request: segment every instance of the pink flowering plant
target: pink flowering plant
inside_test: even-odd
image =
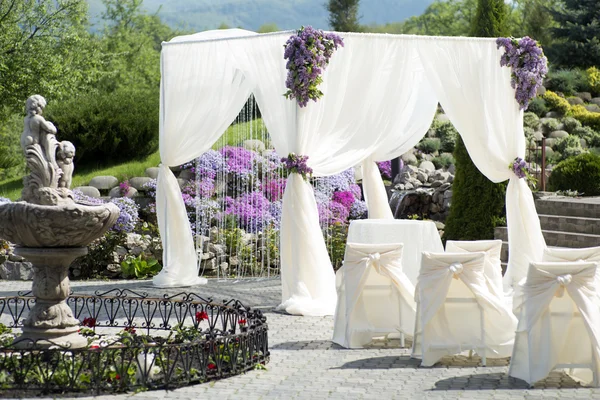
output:
[[[303,27],[289,38],[285,45],[284,59],[288,60],[286,64],[288,71],[286,82],[287,92],[283,95],[289,99],[296,99],[300,107],[305,107],[309,100],[317,101],[323,94],[319,87],[323,80],[321,75],[327,66],[334,51],[339,47],[344,47],[343,39],[334,33],[326,33],[321,30],[315,29],[310,26]]]
[[[546,75],[548,71],[547,60],[540,45],[534,40],[528,37],[519,39],[502,37],[497,39],[496,43],[498,48],[503,47],[505,51],[501,58],[500,65],[510,67],[512,71],[511,86],[516,90],[515,97],[521,109],[526,109],[532,99],[536,96],[538,88],[542,85],[543,79]]]
[[[285,169],[290,173],[296,173],[301,175],[304,179],[308,179],[313,172],[313,171],[307,164],[308,156],[297,155],[294,153],[289,153],[288,157],[281,158],[281,161]]]

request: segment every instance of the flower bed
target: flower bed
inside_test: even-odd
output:
[[[266,319],[260,311],[251,310],[235,300],[218,303],[191,293],[182,293],[171,297],[153,298],[127,290],[116,290],[94,295],[71,295],[67,300],[77,318],[83,322],[80,333],[88,337],[88,347],[75,349],[57,346],[44,350],[33,350],[31,341],[15,339],[15,334],[9,331],[19,328],[34,302],[33,297],[27,294],[11,297],[0,298],[0,320],[9,328],[0,326],[0,397],[20,397],[24,395],[76,392],[90,393],[119,392],[150,389],[168,389],[236,375],[255,368],[263,368],[269,357]]]

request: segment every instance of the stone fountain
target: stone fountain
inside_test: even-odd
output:
[[[21,137],[21,146],[24,151],[30,175],[24,178],[22,201],[0,205],[0,237],[15,244],[15,253],[25,258],[33,264],[34,272],[32,292],[36,299],[35,304],[23,324],[23,332],[18,341],[28,347],[47,347],[58,345],[74,348],[87,346],[87,340],[78,333],[80,324],[65,301],[70,292],[68,273],[71,262],[76,258],[87,254],[87,245],[104,234],[115,222],[119,215],[119,208],[111,203],[96,205],[76,203],[70,188],[74,165],[75,148],[71,142],[65,141],[59,142],[56,138],[57,128],[41,116],[47,101],[41,96],[35,95],[26,100],[27,115],[24,120],[24,130]]]

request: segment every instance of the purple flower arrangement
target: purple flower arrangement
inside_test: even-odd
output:
[[[529,184],[535,184],[536,180],[531,174],[528,166],[525,160],[519,157],[517,157],[509,166],[509,168],[518,178],[522,179],[526,179]]]
[[[512,73],[511,86],[516,89],[516,93],[515,97],[521,109],[526,109],[529,103],[536,95],[538,88],[542,85],[543,79],[546,75],[548,71],[547,60],[540,45],[534,40],[526,36],[520,39],[510,38],[498,38],[496,42],[498,48],[503,47],[505,51],[501,58],[500,66],[510,66]]]
[[[305,107],[309,100],[317,101],[323,94],[318,87],[323,81],[321,74],[325,70],[334,51],[339,47],[344,47],[342,38],[333,33],[326,33],[308,26],[303,27],[288,39],[285,45],[284,59],[288,60],[286,66],[288,72],[286,82],[287,91],[284,96],[289,99],[296,99],[300,107]]]
[[[296,173],[301,175],[305,180],[314,172],[307,164],[308,156],[297,155],[294,153],[290,153],[287,158],[282,158],[281,161],[285,169],[287,169],[289,173]]]

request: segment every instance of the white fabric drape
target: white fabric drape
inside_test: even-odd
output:
[[[595,277],[598,264],[594,262],[544,262],[532,263],[522,289],[524,301],[519,313],[519,322],[509,372],[510,376],[522,379],[531,384],[546,377],[559,364],[589,364],[597,375],[600,370],[600,308],[597,298],[597,290]],[[578,368],[573,370],[567,368],[566,372],[584,383],[590,383],[592,379],[592,371]]]
[[[531,191],[524,179],[518,179],[508,167],[516,157],[525,158],[525,140],[523,130],[522,112],[515,98],[515,90],[510,86],[511,76],[510,68],[498,66],[503,51],[496,48],[495,39],[469,39],[437,38],[433,40],[423,40],[418,50],[429,80],[444,110],[460,134],[475,165],[487,178],[494,182],[509,180],[506,196],[506,210],[510,252],[508,268],[504,277],[505,286],[512,286],[525,276],[530,261],[541,261],[545,244]]]
[[[188,218],[178,182],[169,167],[189,162],[209,149],[215,143],[239,112],[252,91],[252,85],[239,70],[234,68],[225,42],[210,41],[199,43],[188,41],[230,36],[253,35],[251,31],[234,30],[230,31],[210,31],[188,37],[175,38],[173,43],[163,45],[161,56],[161,88],[159,134],[159,146],[161,161],[158,178],[156,198],[157,217],[163,245],[163,269],[153,280],[153,284],[160,287],[183,286],[206,283],[206,279],[198,276],[198,262]]]
[[[384,36],[344,35],[345,47],[337,50],[324,74],[320,88],[325,94],[317,103],[310,101],[307,107],[301,108],[283,96],[287,71],[282,57],[288,34],[259,37],[240,48],[246,75],[257,82],[255,96],[277,152],[283,156],[292,152],[309,157],[308,164],[314,171],[314,176],[325,176],[338,173],[360,162],[375,152],[385,135],[395,131],[398,113],[413,95],[407,88],[419,74],[420,64],[410,62],[415,59],[415,48],[400,40],[390,40]],[[334,275],[320,230],[316,206],[311,186],[299,177],[291,174],[284,195],[280,236],[281,248],[282,302],[279,308],[293,314],[310,315],[334,315],[336,299]]]
[[[415,307],[414,298],[414,286],[402,271],[402,244],[369,244],[347,243],[343,267],[336,273],[337,281],[338,303],[336,308],[333,341],[347,348],[360,348],[371,342],[374,337],[399,332],[412,336],[414,329]]]
[[[511,355],[517,320],[503,299],[489,290],[484,273],[484,265],[486,256],[485,252],[461,253],[432,253],[424,252],[415,295],[418,311],[413,346],[413,356],[423,359],[422,365],[431,366],[444,356],[473,349],[474,345],[485,346],[487,357],[507,357]],[[473,298],[476,303],[445,304],[447,298]],[[484,318],[483,327],[485,344],[482,339],[482,324],[479,318],[474,318],[478,306]]]
[[[452,253],[469,252],[486,252],[486,259],[484,267],[484,273],[494,291],[499,295],[503,294],[501,260],[501,255],[502,241],[500,240],[458,241],[448,240],[446,243],[446,252]]]

